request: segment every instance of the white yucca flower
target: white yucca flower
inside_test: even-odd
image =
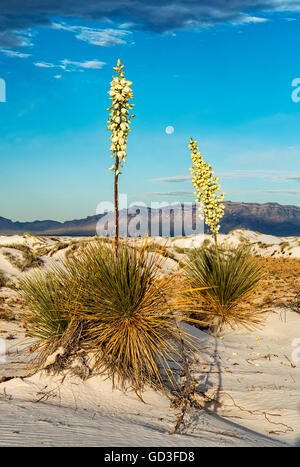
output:
[[[110,138],[113,144],[110,146],[110,150],[115,161],[113,165],[108,170],[116,170],[116,175],[120,175],[119,166],[119,162],[122,167],[127,155],[126,151],[127,147],[127,139],[130,128],[131,119],[135,115],[129,115],[133,105],[128,102],[134,97],[131,88],[132,82],[125,79],[124,66],[118,58],[117,65],[114,69],[117,72],[118,76],[114,77],[111,83],[111,88],[109,93],[112,104],[107,110],[110,110],[107,129],[113,132]],[[118,160],[122,158],[122,163]]]
[[[191,157],[193,162],[193,166],[190,169],[192,176],[193,174],[192,182],[195,188],[196,201],[200,204],[200,208],[203,212],[205,222],[209,227],[212,234],[216,235],[220,228],[219,223],[224,214],[225,205],[221,202],[224,200],[225,194],[223,193],[217,194],[220,190],[220,185],[218,184],[219,178],[214,176],[214,172],[210,164],[205,162],[202,155],[198,150],[197,142],[191,137],[189,147],[192,152]]]

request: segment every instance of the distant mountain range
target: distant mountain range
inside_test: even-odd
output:
[[[227,201],[224,216],[222,220],[220,232],[225,233],[235,229],[242,228],[279,236],[300,236],[300,207],[291,205],[281,205],[277,203],[263,203],[265,204],[235,202]],[[182,207],[180,204],[175,206],[162,208],[162,210],[136,206],[128,211],[120,210],[120,229],[123,234],[129,229],[129,235],[144,235],[148,232],[152,235],[162,235],[167,236],[188,235],[202,232],[201,224],[195,227],[197,216],[196,206],[191,204],[186,207],[184,221],[182,214]],[[14,222],[0,216],[0,233],[8,235],[21,234],[28,232],[39,235],[68,236],[92,236],[98,233],[102,234],[104,226],[108,233],[112,235],[113,223],[113,212],[108,214],[90,216],[84,219],[59,222],[51,220],[28,222]]]

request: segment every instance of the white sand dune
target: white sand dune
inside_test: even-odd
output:
[[[14,246],[21,246],[29,247],[42,261],[45,267],[64,259],[66,254],[75,246],[83,242],[89,242],[95,239],[92,237],[43,237],[26,234],[22,236],[17,235],[9,236],[0,235],[0,274],[4,275],[9,281],[15,282],[16,278],[20,276],[20,272],[15,265],[11,263],[5,254],[7,251],[17,257],[22,257],[22,252],[14,248]],[[278,237],[270,235],[266,235],[247,230],[240,229],[233,231],[226,235],[219,233],[218,240],[221,245],[235,247],[241,244],[250,247],[253,253],[260,256],[266,256],[290,258],[300,258],[300,237]],[[203,242],[207,243],[212,242],[212,236],[205,234],[200,234],[183,237],[168,238],[156,237],[150,238],[153,242],[165,245],[173,255],[179,259],[190,249],[201,246]],[[173,261],[168,259],[163,269],[170,268],[173,266]]]
[[[235,247],[241,244],[251,247],[252,252],[258,255],[263,256],[300,258],[300,237],[278,237],[242,229],[238,229],[233,231],[226,235],[224,234],[218,234],[218,241],[220,245]],[[202,245],[203,241],[212,242],[212,237],[206,234],[204,235],[193,235],[181,238],[175,238],[170,240],[170,246],[188,249],[198,247]]]
[[[214,400],[211,404],[199,397],[198,401],[204,405],[203,410],[191,409],[187,419],[189,425],[182,434],[168,435],[175,425],[178,410],[170,409],[170,403],[167,397],[151,389],[143,393],[144,405],[129,388],[125,394],[118,390],[112,390],[111,381],[99,376],[91,378],[84,382],[74,377],[67,377],[62,383],[62,377],[50,377],[40,373],[28,378],[16,378],[0,384],[0,445],[64,446],[261,446],[300,445],[300,367],[291,363],[292,343],[300,323],[300,316],[295,313],[278,311],[269,315],[265,325],[258,331],[226,331],[222,339],[214,339],[193,328],[193,333],[202,339],[204,350],[199,362],[193,366],[193,372],[198,381],[198,389]]]

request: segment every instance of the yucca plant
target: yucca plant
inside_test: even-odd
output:
[[[122,387],[129,382],[137,389],[141,389],[147,384],[163,387],[165,377],[175,385],[176,373],[172,367],[175,361],[181,361],[181,343],[183,338],[188,351],[199,350],[196,339],[189,335],[180,328],[179,321],[185,319],[187,312],[194,308],[193,299],[184,297],[184,293],[189,287],[189,279],[183,277],[182,271],[177,270],[170,274],[161,274],[161,268],[166,259],[163,255],[163,246],[153,252],[151,244],[146,238],[138,248],[126,241],[119,243],[118,257],[110,246],[99,244],[90,245],[78,259],[68,266],[75,281],[80,277],[81,306],[75,314],[88,324],[85,339],[94,350],[95,368],[105,372]]]
[[[253,293],[262,276],[262,269],[257,259],[252,256],[250,251],[241,246],[237,248],[229,250],[219,250],[219,258],[214,248],[199,248],[192,250],[188,257],[189,261],[186,268],[186,272],[191,280],[194,298],[197,296],[199,307],[202,306],[206,319],[218,327],[222,327],[226,325],[234,326],[240,324],[247,326],[258,324],[262,319],[259,313],[246,309],[242,306],[242,302]],[[202,287],[208,287],[204,290],[198,290]]]
[[[37,354],[41,359],[43,366],[50,354],[56,351],[58,347],[63,347],[66,361],[69,355],[71,361],[79,349],[86,350],[93,358],[93,371],[104,372],[121,387],[130,384],[136,389],[142,389],[147,383],[163,389],[167,380],[174,385],[176,381],[176,368],[182,357],[182,342],[184,341],[186,351],[192,353],[200,349],[196,339],[183,330],[180,324],[181,320],[202,323],[198,317],[187,317],[195,308],[193,295],[187,297],[186,293],[190,288],[188,276],[184,277],[183,271],[177,268],[170,274],[161,274],[161,268],[166,259],[163,255],[163,246],[155,252],[151,251],[151,243],[146,240],[138,248],[126,241],[119,242],[119,249],[117,257],[113,246],[99,240],[88,245],[78,258],[73,257],[65,260],[59,268],[55,267],[43,277],[41,273],[29,276],[21,282],[22,292],[28,303],[35,312],[28,320],[28,335],[37,338]]]
[[[76,347],[74,343],[78,341],[78,330],[83,325],[75,319],[74,314],[65,312],[71,302],[75,307],[78,294],[78,289],[74,290],[74,285],[66,271],[62,268],[53,267],[46,271],[42,270],[34,271],[30,275],[24,276],[20,279],[20,294],[27,304],[29,309],[25,314],[26,332],[27,337],[32,338],[34,343],[31,348],[35,350],[35,357],[32,361],[32,367],[39,369],[43,367],[49,356],[53,354],[59,347],[63,346],[66,358]]]
[[[225,207],[223,203],[225,194],[220,192],[219,178],[215,176],[211,165],[203,160],[203,155],[199,152],[197,142],[191,138],[189,146],[192,152],[191,157],[194,165],[189,169],[193,175],[192,180],[195,189],[196,199],[200,206],[199,216],[203,218],[214,238],[214,250],[210,248],[202,248],[193,250],[189,257],[190,263],[185,270],[191,279],[194,288],[209,287],[204,291],[199,290],[195,293],[204,307],[204,311],[213,323],[220,327],[226,324],[233,326],[238,323],[248,325],[258,323],[259,319],[257,313],[241,310],[241,301],[246,298],[253,292],[261,277],[261,269],[256,259],[251,256],[250,251],[242,247],[225,251],[219,249],[217,235],[220,228],[220,221],[224,214]]]

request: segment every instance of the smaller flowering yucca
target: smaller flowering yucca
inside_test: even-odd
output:
[[[224,206],[223,202],[225,195],[224,193],[217,194],[220,191],[219,178],[214,176],[214,173],[210,164],[204,161],[202,154],[198,150],[197,142],[191,137],[189,147],[192,152],[191,157],[193,162],[193,166],[190,169],[192,176],[193,174],[192,182],[195,188],[196,200],[200,204],[200,208],[203,210],[205,222],[209,227],[212,234],[216,235],[220,228],[219,223],[224,214]]]
[[[191,137],[189,147],[192,152],[191,157],[194,165],[189,169],[193,175],[192,182],[195,188],[196,200],[200,205],[200,217],[204,217],[205,222],[208,226],[215,242],[215,249],[202,247],[194,250],[189,256],[189,262],[186,266],[186,272],[192,282],[193,296],[204,309],[204,313],[211,319],[214,324],[220,327],[226,325],[245,324],[243,325],[257,324],[260,320],[258,314],[240,309],[241,302],[253,292],[261,277],[261,270],[257,261],[251,255],[251,251],[241,247],[237,249],[227,250],[223,248],[219,251],[217,239],[217,235],[220,228],[220,221],[224,214],[224,193],[220,193],[219,178],[215,177],[211,165],[205,161],[198,149],[197,142]]]

